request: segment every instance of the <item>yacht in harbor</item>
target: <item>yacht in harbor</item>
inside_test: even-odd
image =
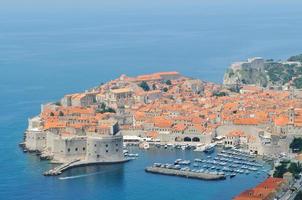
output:
[[[194,151],[209,153],[213,152],[216,145],[215,143],[211,143],[207,145],[203,144],[197,145],[196,149]]]
[[[206,147],[206,145],[204,144],[198,144],[194,150],[194,151],[201,152],[205,151]]]
[[[210,144],[205,147],[205,148],[204,152],[207,153],[212,153],[214,151],[216,144],[217,143],[212,143]]]

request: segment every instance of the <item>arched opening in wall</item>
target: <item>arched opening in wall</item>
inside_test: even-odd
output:
[[[59,116],[64,116],[64,114],[61,110],[59,113]]]
[[[184,142],[191,142],[192,141],[190,137],[185,137],[184,140]]]
[[[54,113],[52,112],[50,112],[50,116],[54,116]]]
[[[191,140],[194,142],[200,142],[200,139],[197,137],[195,137]]]
[[[175,141],[177,142],[181,142],[182,140],[182,138],[180,137],[175,137]]]

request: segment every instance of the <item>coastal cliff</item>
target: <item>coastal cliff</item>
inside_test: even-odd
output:
[[[224,75],[223,84],[227,85],[244,84],[251,84],[263,87],[288,86],[292,86],[301,90],[302,86],[302,54],[291,57],[285,61],[275,61],[271,59],[265,60],[259,57],[254,58],[250,58],[246,61],[232,63],[230,67],[227,70]]]

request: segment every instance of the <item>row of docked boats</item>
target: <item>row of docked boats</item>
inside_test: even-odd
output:
[[[210,156],[210,155],[205,158],[199,159],[201,158],[198,158],[194,159],[193,165],[194,169],[192,170],[198,170],[207,171],[205,170],[218,174],[216,173],[222,172],[226,174],[226,176],[234,177],[237,174],[248,174],[254,172],[260,173],[260,168],[264,166],[263,165],[259,163],[257,163],[255,158],[254,156],[244,152],[238,152],[234,150],[223,150],[215,156],[214,157]],[[191,164],[189,160],[176,159],[174,163],[176,165],[189,165]]]

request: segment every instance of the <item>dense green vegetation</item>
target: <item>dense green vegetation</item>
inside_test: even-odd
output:
[[[265,69],[269,78],[272,83],[282,85],[289,82],[289,81],[294,80],[294,83],[295,87],[300,88],[302,88],[302,78],[296,78],[295,80],[295,77],[300,77],[298,76],[302,75],[302,68],[294,64],[283,64],[274,62],[273,62],[266,63],[265,68]]]
[[[283,178],[283,175],[287,172],[288,172],[292,173],[295,178],[299,178],[299,175],[302,171],[302,165],[298,162],[299,163],[287,161],[282,161],[280,166],[275,167],[275,171],[274,172],[273,177]]]
[[[302,200],[302,191],[299,191],[294,199],[295,200]]]
[[[299,89],[301,89],[302,87],[302,77],[298,77],[300,78],[296,78],[294,81],[294,86]]]
[[[167,92],[168,90],[169,89],[165,87],[164,89],[163,87],[163,92]]]
[[[106,113],[107,112],[112,113],[116,113],[116,112],[113,108],[109,107],[106,106],[105,103],[102,103],[100,107],[97,109],[96,110],[97,113]]]
[[[302,54],[298,54],[300,55],[292,56],[287,60],[290,61],[297,61],[302,62]]]
[[[263,87],[267,87],[267,85],[274,85],[281,86],[290,82],[293,81],[293,86],[299,89],[302,89],[302,67],[296,64],[284,64],[279,61],[275,61],[272,59],[267,59],[264,64],[264,70],[255,68],[244,68],[238,71],[234,71],[231,69],[227,70],[225,78],[230,78],[234,82],[238,81],[243,84],[254,84],[259,85]],[[295,61],[302,62],[302,54],[293,56],[288,59],[288,61]]]
[[[142,81],[139,85],[144,91],[149,91],[150,89],[150,88],[146,81]]]
[[[274,62],[273,62],[266,63],[265,68],[265,70],[266,70],[270,80],[274,83],[284,84],[289,82],[292,78],[297,76],[299,75],[301,70],[295,65],[283,64]]]
[[[300,162],[296,163],[291,163],[288,168],[288,171],[292,173],[294,176],[295,177],[297,178],[302,171],[302,166]]]
[[[232,69],[228,69],[227,73],[228,73],[229,78],[230,78],[235,75],[234,71]]]
[[[167,80],[165,83],[168,85],[172,85],[172,84],[171,80]]]
[[[283,178],[283,176],[287,171],[288,163],[284,162],[282,163],[280,163],[282,164],[276,167],[274,172],[273,177],[282,178]]]
[[[292,150],[294,152],[299,153],[297,152],[302,152],[302,138],[294,138],[290,145],[290,147]]]
[[[229,95],[225,92],[214,92],[213,95],[214,96],[220,97],[222,96],[226,96]]]

